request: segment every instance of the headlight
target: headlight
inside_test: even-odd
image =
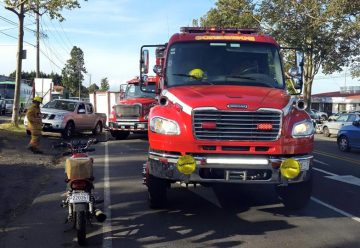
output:
[[[56,115],[54,119],[55,120],[63,120],[65,116],[63,115]]]
[[[299,138],[312,135],[313,133],[314,135],[314,128],[313,124],[310,120],[306,120],[294,124],[292,131],[292,136],[295,138]]]
[[[152,132],[168,135],[179,135],[180,133],[180,129],[178,123],[172,120],[167,119],[160,117],[155,117],[151,119],[150,124],[150,128]]]

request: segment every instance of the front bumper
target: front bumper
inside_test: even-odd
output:
[[[148,129],[148,123],[147,121],[145,122],[133,120],[129,121],[125,121],[109,122],[109,130],[112,131],[118,131],[116,130],[123,131],[140,132],[147,131]]]
[[[242,155],[236,155],[232,156],[228,154],[224,155],[212,155],[208,154],[204,155],[194,156],[196,163],[196,169],[191,175],[185,175],[179,172],[176,166],[178,160],[180,156],[178,155],[168,154],[151,151],[149,152],[148,173],[154,176],[175,181],[181,181],[187,183],[238,183],[279,184],[286,185],[289,183],[295,183],[305,181],[310,178],[313,156],[311,155],[304,155],[291,157],[299,162],[301,166],[301,172],[296,178],[289,180],[283,177],[280,173],[280,166],[281,162],[290,157],[275,156]]]

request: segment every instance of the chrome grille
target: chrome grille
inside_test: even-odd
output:
[[[140,104],[132,105],[121,104],[115,106],[115,111],[116,115],[118,118],[129,117],[139,117],[141,113],[141,106]]]
[[[223,111],[213,110],[195,110],[193,113],[193,128],[195,136],[198,140],[217,140],[240,141],[272,141],[278,139],[280,133],[282,113],[277,111],[266,111],[244,112]],[[272,124],[272,130],[258,130],[258,124]]]

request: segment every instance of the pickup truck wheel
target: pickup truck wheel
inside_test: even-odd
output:
[[[285,207],[286,208],[290,210],[299,210],[305,207],[308,203],[310,199],[312,192],[312,179],[310,178],[309,180],[302,182],[298,183],[290,184],[287,186],[276,186],[276,190],[281,200]]]
[[[166,194],[168,183],[165,179],[160,179],[162,178],[155,177],[149,174],[147,177],[147,181],[146,181],[148,189],[148,199],[149,207],[153,209],[157,209],[162,208],[165,206],[167,200],[167,196]]]
[[[92,131],[93,134],[96,135],[102,133],[103,127],[101,122],[99,121],[96,125],[94,129]]]
[[[31,135],[31,131],[30,130],[26,130],[26,134],[29,135]]]
[[[111,135],[118,140],[122,140],[127,138],[129,136],[130,132],[128,131],[111,131]]]
[[[324,127],[323,130],[323,135],[326,137],[330,137],[331,133],[330,135],[329,128],[328,127]]]
[[[68,122],[65,127],[65,128],[62,133],[62,137],[65,139],[67,139],[71,138],[74,134],[75,130],[75,126],[73,122]]]

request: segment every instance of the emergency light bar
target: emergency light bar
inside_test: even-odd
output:
[[[181,27],[180,30],[180,32],[185,33],[224,33],[243,34],[250,34],[259,33],[260,31],[260,29],[252,28],[219,28],[211,27],[213,28],[201,27]]]

